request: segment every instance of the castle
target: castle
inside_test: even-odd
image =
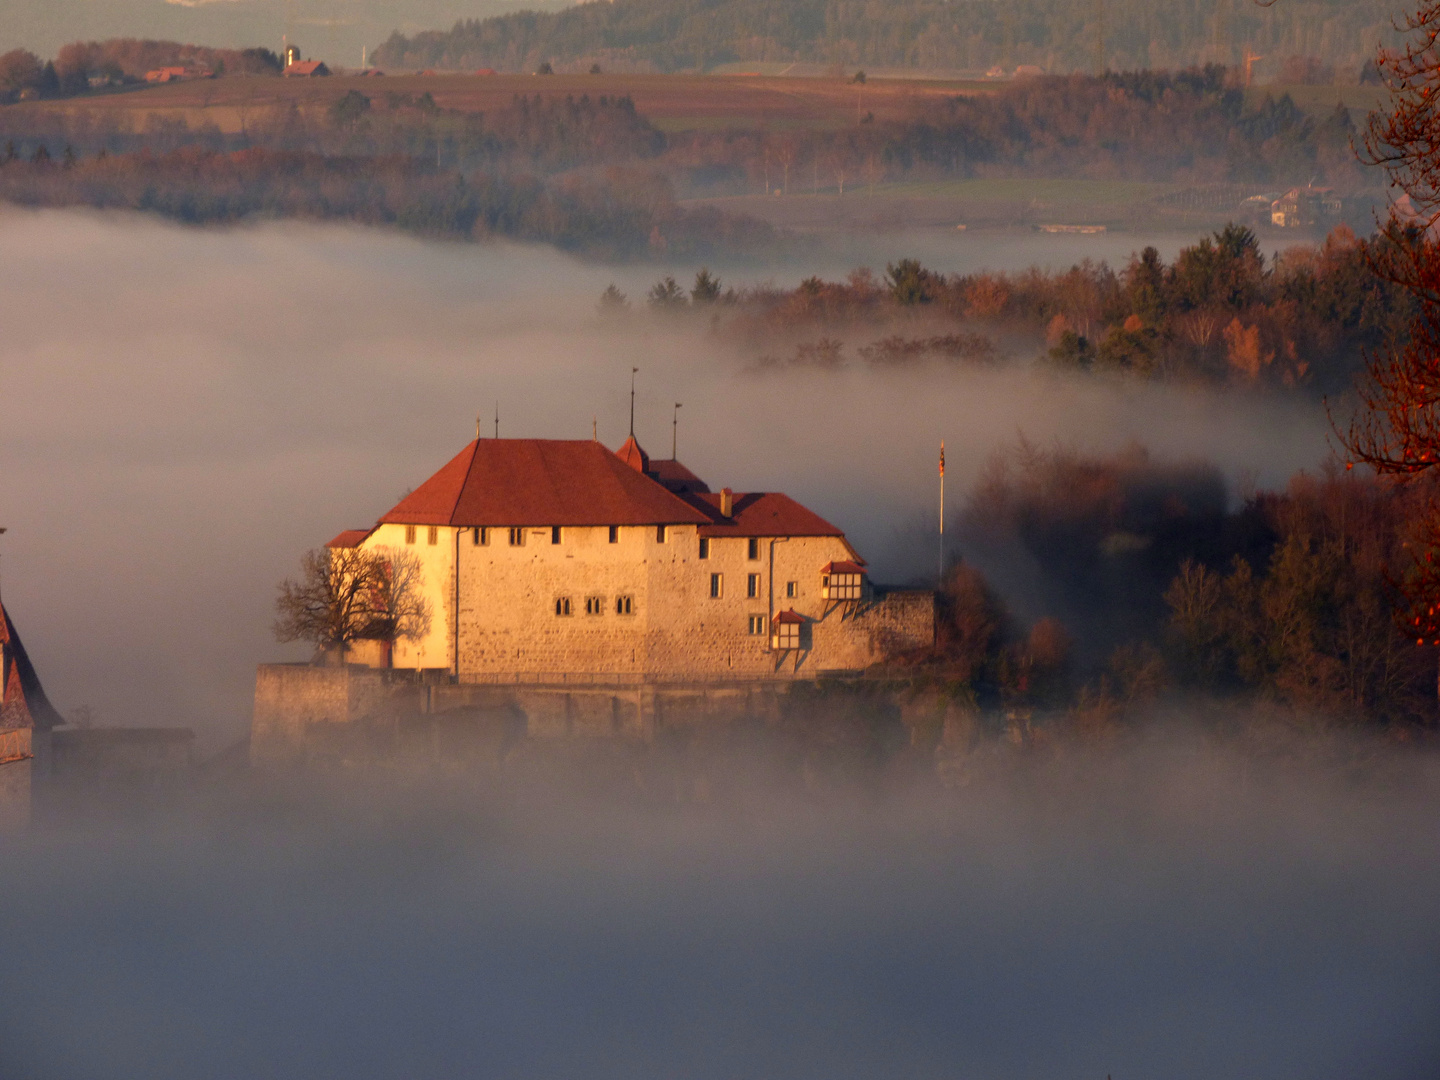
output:
[[[330,541],[331,551],[368,550],[392,566],[412,562],[431,618],[413,639],[355,641],[342,651],[344,663],[260,665],[249,749],[255,763],[385,760],[427,755],[453,763],[457,739],[491,755],[517,738],[580,735],[650,738],[660,731],[705,722],[779,717],[794,687],[808,680],[852,678],[889,657],[931,647],[935,632],[935,595],[927,590],[888,590],[871,584],[865,562],[838,528],[784,494],[715,491],[676,460],[652,460],[632,437],[615,453],[595,441],[478,438],[368,529],[346,530]]]
[[[836,527],[784,494],[715,492],[678,461],[651,459],[632,437],[615,453],[594,440],[476,439],[370,528],[342,532],[329,547],[404,550],[419,558],[431,617],[429,631],[415,641],[357,642],[346,658],[355,664],[447,673],[454,682],[769,680],[861,671],[893,654],[930,646],[934,632],[934,600],[929,592],[877,590],[869,580],[865,562]]]

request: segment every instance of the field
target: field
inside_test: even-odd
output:
[[[349,90],[360,90],[382,109],[389,93],[417,97],[429,92],[440,107],[472,112],[493,110],[508,105],[517,94],[557,97],[588,95],[632,96],[638,110],[664,131],[739,128],[799,129],[843,127],[872,112],[877,119],[904,117],[918,102],[939,97],[994,92],[997,84],[950,80],[874,79],[860,86],[838,78],[700,75],[488,75],[423,74],[376,77],[348,75],[317,79],[227,78],[168,84],[76,98],[20,104],[11,108],[127,114],[141,124],[149,114],[172,120],[184,117],[191,126],[211,122],[224,132],[237,132],[261,111],[293,102],[303,109],[324,109]]]
[[[1074,179],[972,179],[955,181],[882,183],[870,186],[860,179],[848,183],[842,198],[832,176],[813,176],[801,168],[793,179],[789,195],[754,194],[702,200],[727,211],[761,218],[781,227],[808,232],[871,230],[1018,227],[1047,225],[1104,225],[1108,230],[1201,229],[1216,227],[1235,218],[1240,200],[1262,189],[1231,185],[1197,188],[1171,183]]]

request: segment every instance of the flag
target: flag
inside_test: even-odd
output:
[[[945,463],[944,444],[942,439],[941,444],[939,462],[939,475],[943,478],[945,470]]]

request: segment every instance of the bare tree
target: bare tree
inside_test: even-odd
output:
[[[390,549],[337,548],[310,550],[301,559],[301,579],[282,581],[276,601],[275,635],[280,642],[311,641],[322,651],[336,650],[343,662],[346,647],[356,640],[415,640],[429,632],[431,617],[429,601],[422,595],[423,568],[416,554]]]
[[[788,179],[790,170],[796,162],[798,155],[798,149],[795,142],[792,138],[785,138],[778,141],[775,147],[776,158],[782,169],[782,182],[781,189],[784,194],[788,195]]]
[[[375,616],[365,637],[393,642],[397,640],[417,641],[429,633],[431,625],[431,606],[423,591],[424,573],[422,561],[415,553],[401,548],[381,547],[373,550],[373,557],[382,563],[380,587],[372,594],[372,604]]]

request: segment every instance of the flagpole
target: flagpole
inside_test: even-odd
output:
[[[944,443],[942,439],[940,448],[939,469],[939,576],[938,581],[943,585],[945,566],[945,550],[944,529],[945,525],[944,494],[945,461],[944,456]]]

